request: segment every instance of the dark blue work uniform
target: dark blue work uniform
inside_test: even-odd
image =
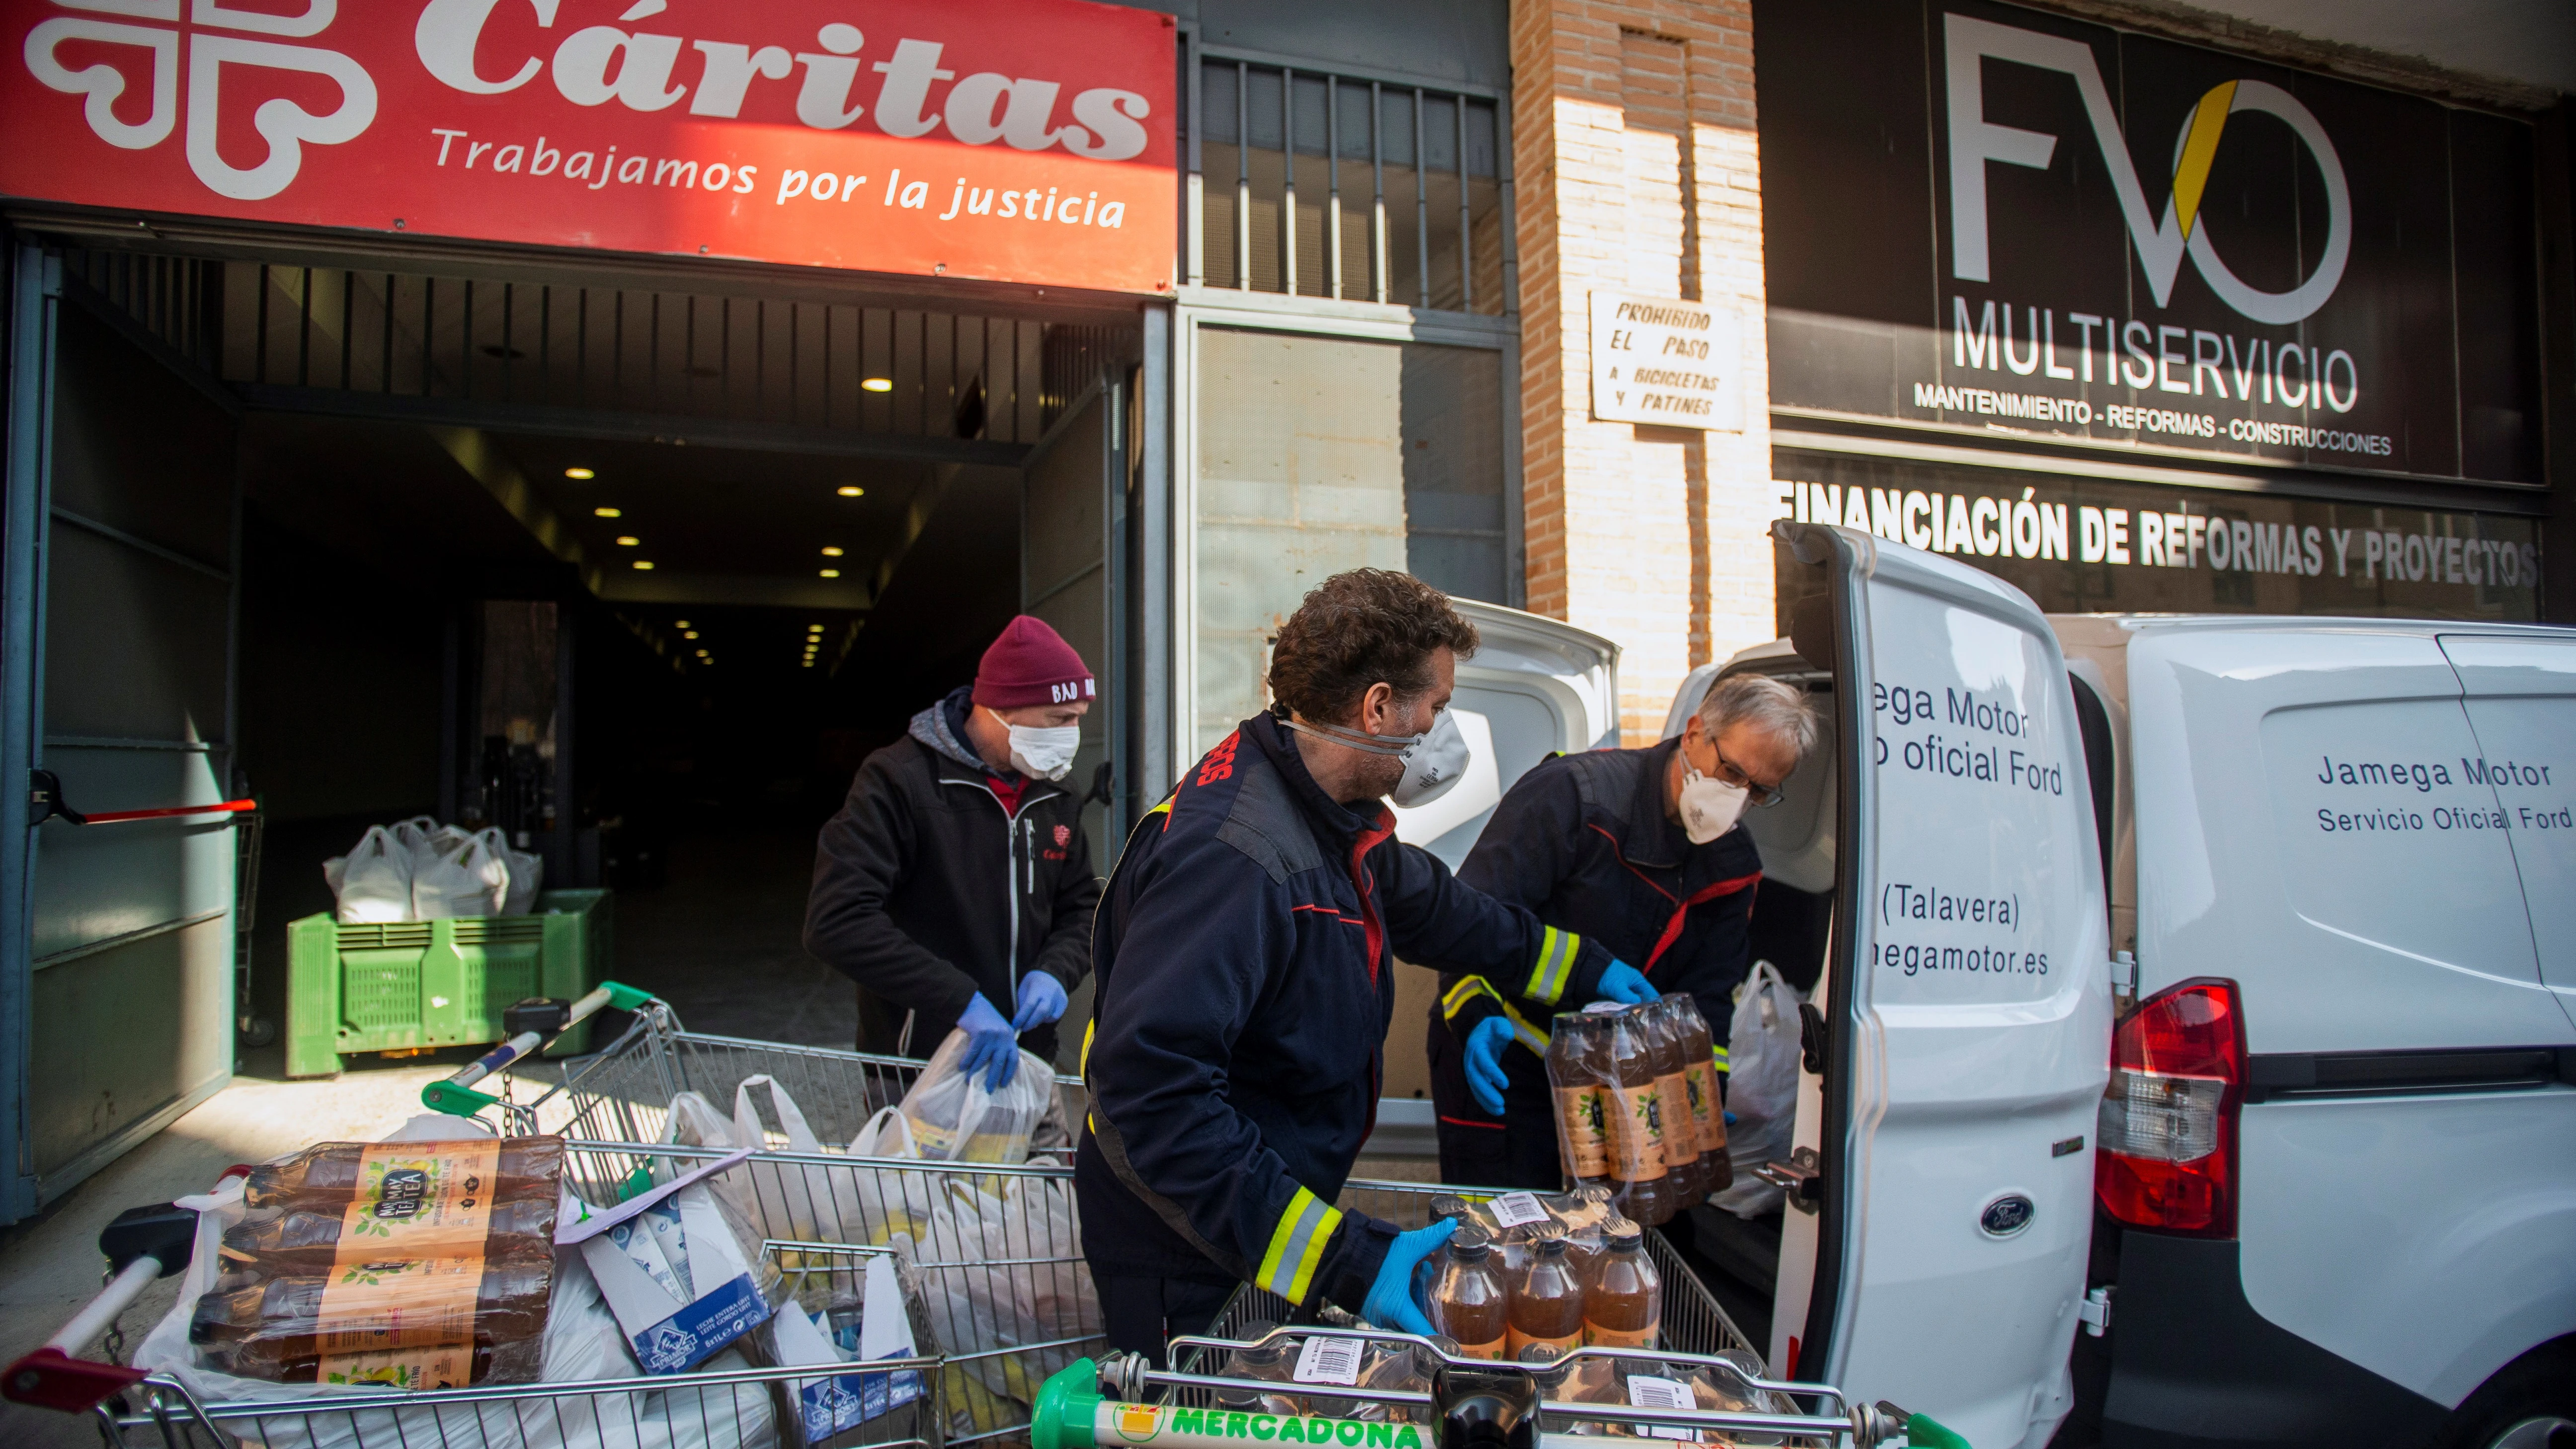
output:
[[[1075,1167],[1084,1252],[1100,1291],[1111,1346],[1159,1354],[1164,1332],[1196,1331],[1236,1283],[1252,1282],[1302,1306],[1319,1298],[1358,1311],[1396,1229],[1333,1204],[1373,1123],[1394,996],[1393,960],[1442,961],[1482,972],[1528,1000],[1588,1002],[1612,957],[1600,947],[1460,884],[1434,856],[1393,839],[1393,814],[1378,801],[1351,808],[1332,800],[1310,775],[1289,733],[1267,714],[1248,720],[1196,764],[1135,830],[1108,886],[1093,932],[1098,1001],[1083,1055],[1092,1111]]]
[[[1595,751],[1555,757],[1530,770],[1506,794],[1459,872],[1460,880],[1603,946],[1642,970],[1661,994],[1688,993],[1713,1025],[1721,1072],[1733,991],[1750,973],[1748,922],[1761,872],[1758,851],[1742,824],[1706,845],[1694,845],[1664,811],[1664,784],[1677,739],[1644,749]],[[1426,1027],[1443,1179],[1455,1183],[1555,1189],[1562,1181],[1543,1056],[1554,1005],[1499,991],[1480,977],[1445,971]],[[1475,1024],[1499,1014],[1513,1021],[1515,1041],[1501,1053],[1508,1080],[1503,1121],[1477,1105],[1466,1085],[1461,1047]]]

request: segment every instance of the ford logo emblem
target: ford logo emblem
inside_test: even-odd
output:
[[[1984,1206],[1979,1219],[1980,1230],[1989,1237],[2000,1239],[2018,1234],[2029,1225],[2035,1214],[2035,1205],[2028,1196],[2016,1192],[1999,1196]]]

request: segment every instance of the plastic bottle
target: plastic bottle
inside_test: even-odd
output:
[[[1296,1339],[1280,1335],[1267,1344],[1250,1343],[1231,1352],[1224,1373],[1227,1377],[1284,1385],[1292,1383],[1299,1344]],[[1290,1394],[1246,1389],[1218,1390],[1218,1402],[1226,1408],[1280,1415],[1303,1416],[1307,1410],[1303,1400]],[[1242,1340],[1257,1340],[1271,1333],[1275,1325],[1261,1319],[1245,1323],[1238,1331]]]
[[[1622,1223],[1608,1233],[1606,1248],[1586,1288],[1584,1301],[1585,1343],[1593,1347],[1652,1348],[1656,1344],[1661,1322],[1662,1292],[1659,1274],[1643,1247],[1643,1230],[1633,1223]]]
[[[1595,1358],[1563,1358],[1555,1351],[1541,1345],[1532,1345],[1518,1359],[1529,1366],[1542,1403],[1608,1403],[1621,1401],[1611,1362]],[[1610,1431],[1601,1420],[1554,1413],[1542,1413],[1541,1424],[1543,1432],[1601,1437]]]
[[[1606,1117],[1609,1076],[1599,1020],[1576,1011],[1555,1016],[1545,1065],[1551,1088],[1561,1167],[1568,1181],[1578,1185],[1601,1183],[1609,1180],[1610,1150]]]
[[[1682,1031],[1675,1013],[1676,997],[1663,997],[1641,1009],[1653,1046],[1660,1113],[1664,1133],[1665,1155],[1674,1213],[1705,1199],[1697,1127],[1689,1106],[1689,1080]]]
[[[354,1265],[331,1275],[268,1276],[229,1273],[198,1300],[189,1335],[224,1372],[282,1382],[313,1382],[324,1357],[360,1356],[438,1345],[472,1346],[475,1383],[532,1380],[541,1361],[553,1260],[541,1258]],[[348,1293],[352,1276],[371,1269],[377,1282],[360,1284],[364,1293]],[[343,1290],[325,1311],[325,1293],[337,1283]]]
[[[362,1156],[374,1150],[380,1157],[395,1153],[412,1158],[436,1157],[445,1152],[490,1148],[493,1139],[481,1138],[452,1143],[322,1143],[284,1161],[253,1167],[245,1182],[244,1203],[248,1209],[301,1205],[318,1209],[343,1209],[361,1188]],[[563,1152],[561,1137],[539,1136],[500,1139],[497,1170],[492,1195],[494,1200],[556,1199],[559,1192]]]
[[[1508,1290],[1492,1259],[1492,1238],[1480,1228],[1461,1227],[1450,1239],[1427,1298],[1428,1315],[1438,1331],[1456,1341],[1462,1355],[1493,1359],[1504,1358],[1508,1344]]]
[[[1558,1353],[1581,1345],[1583,1328],[1583,1290],[1566,1258],[1566,1245],[1562,1230],[1549,1225],[1534,1231],[1528,1268],[1512,1288],[1508,1309],[1509,1355],[1518,1360],[1534,1344]]]
[[[267,1275],[321,1274],[332,1266],[344,1231],[345,1211],[325,1208],[270,1208],[253,1211],[224,1232],[220,1250],[228,1265],[254,1264]],[[403,1252],[480,1253],[487,1258],[544,1256],[551,1255],[559,1201],[550,1197],[495,1202],[479,1233],[465,1239],[405,1237]]]
[[[1636,1009],[1597,1003],[1586,1011],[1604,1017],[1610,1096],[1611,1185],[1614,1199],[1627,1217],[1651,1225],[1670,1217],[1670,1202],[1655,1068],[1650,1045]]]
[[[1678,996],[1677,1014],[1685,1032],[1684,1048],[1694,1089],[1691,1106],[1702,1152],[1706,1193],[1725,1190],[1734,1180],[1728,1149],[1720,1076],[1713,1054],[1712,1027],[1690,996]]]
[[[1428,1392],[1431,1386],[1431,1371],[1438,1359],[1415,1345],[1373,1343],[1360,1377],[1360,1386],[1374,1389]],[[1431,1422],[1431,1407],[1360,1401],[1349,1416],[1367,1422]]]

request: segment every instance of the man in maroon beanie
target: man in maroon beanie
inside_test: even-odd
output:
[[[970,1035],[967,1066],[998,1088],[1016,1072],[1018,1045],[1050,1059],[1069,992],[1089,970],[1090,925],[1100,893],[1082,826],[1083,793],[1063,785],[1078,743],[1078,723],[1095,699],[1095,680],[1080,657],[1046,622],[1016,616],[983,655],[976,680],[914,716],[906,738],[870,755],[859,768],[844,806],[821,830],[804,937],[807,950],[858,983],[860,1051],[928,1057],[955,1027]]]

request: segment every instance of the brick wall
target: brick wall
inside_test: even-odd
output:
[[[1521,0],[1513,9],[1514,145],[1523,337],[1522,401],[1528,606],[1621,642],[1622,726],[1628,744],[1651,742],[1687,669],[1775,635],[1769,520],[1777,511],[1769,470],[1760,203],[1749,4],[1742,0],[1689,4],[1633,0]],[[1595,288],[1702,299],[1734,314],[1742,345],[1744,431],[1704,433],[1590,419],[1588,294]]]

